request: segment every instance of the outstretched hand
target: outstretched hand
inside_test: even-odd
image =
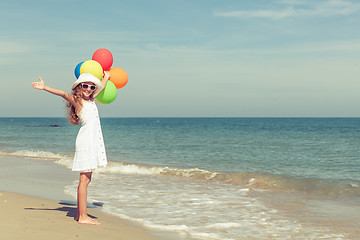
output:
[[[36,89],[43,90],[45,89],[45,84],[43,80],[42,81],[41,77],[39,77],[40,82],[32,82],[32,87]]]

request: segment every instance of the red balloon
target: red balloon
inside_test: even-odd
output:
[[[113,63],[113,57],[110,51],[104,48],[101,48],[97,50],[93,53],[92,60],[94,60],[98,62],[102,67],[104,71],[108,71],[111,67]]]

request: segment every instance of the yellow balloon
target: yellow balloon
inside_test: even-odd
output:
[[[96,61],[92,60],[87,60],[81,65],[80,70],[80,74],[85,73],[89,73],[96,77],[100,80],[102,79],[103,75],[103,69],[101,65]]]

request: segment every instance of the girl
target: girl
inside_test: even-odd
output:
[[[45,85],[44,81],[39,77],[40,82],[33,82],[32,85],[35,89],[44,90],[48,92],[62,97],[67,101],[67,105],[69,109],[69,122],[74,125],[78,125],[81,121],[81,127],[77,135],[74,161],[72,171],[80,171],[80,177],[77,194],[77,213],[76,220],[81,224],[86,224],[99,225],[100,223],[94,219],[90,218],[87,214],[87,187],[91,180],[92,171],[101,166],[102,167],[107,165],[107,161],[104,144],[97,107],[94,102],[94,100],[105,87],[110,76],[109,72],[105,71],[104,74],[103,80],[101,81],[90,73],[82,73],[74,83],[72,87],[73,92],[70,94],[60,90]]]

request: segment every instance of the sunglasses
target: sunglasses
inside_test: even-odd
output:
[[[86,90],[90,87],[90,89],[94,91],[96,88],[96,86],[95,85],[91,85],[84,83],[81,84],[83,89]]]

